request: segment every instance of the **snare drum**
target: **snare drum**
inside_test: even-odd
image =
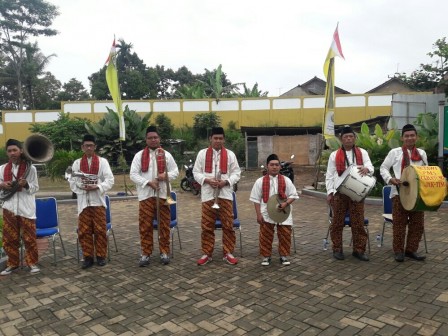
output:
[[[358,169],[360,166],[351,165],[353,166],[348,167],[340,177],[340,181],[342,181],[336,188],[337,191],[349,197],[352,201],[360,202],[364,200],[374,187],[376,183],[376,178],[369,175],[361,176]]]
[[[436,211],[440,206],[446,196],[447,190],[446,181],[439,166],[419,166],[411,165],[403,169],[401,177],[402,184],[400,185],[399,190],[400,200],[403,208],[409,211]]]

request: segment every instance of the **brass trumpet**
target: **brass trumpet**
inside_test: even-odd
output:
[[[166,200],[164,204],[167,205],[171,205],[176,203],[172,197],[171,196],[171,192],[169,180],[168,175],[168,167],[165,151],[159,148],[158,152],[157,153],[158,156],[163,156],[163,158],[165,161],[165,171],[166,175],[165,179],[166,187]]]
[[[217,187],[214,192],[214,203],[211,208],[218,209],[221,207],[218,204],[218,198],[220,193],[220,189]],[[221,178],[221,172],[217,170],[217,165],[215,165],[215,180],[220,180]]]

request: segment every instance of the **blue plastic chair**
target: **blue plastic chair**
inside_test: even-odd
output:
[[[112,225],[111,211],[110,200],[109,194],[105,196],[106,208],[106,222],[107,250],[107,258],[109,262],[110,260],[110,241],[109,243],[110,237],[111,233],[113,238],[115,247],[115,251],[118,252],[117,244],[116,241]],[[80,254],[81,256],[78,235],[77,238],[77,257],[78,263],[80,260]],[[78,233],[78,229],[76,229],[76,234]]]
[[[326,250],[329,243],[328,238],[329,236],[332,223],[333,220],[332,209],[333,208],[329,207],[329,213],[328,218],[329,224],[326,236],[324,239],[324,245],[323,249]],[[369,222],[368,218],[364,218],[364,227],[366,231],[367,235],[368,249],[369,255],[371,250],[370,245],[369,226],[368,228]],[[348,212],[347,212],[344,219],[344,227],[351,227],[351,222],[350,217]],[[353,236],[350,241],[350,247],[352,244]]]
[[[383,225],[380,243],[381,248],[383,246],[384,236],[384,235],[386,224],[390,224],[393,225],[392,206],[392,200],[390,197],[391,189],[393,188],[389,185],[385,185],[382,190],[383,212],[382,217],[383,215]],[[425,229],[423,231],[423,236],[425,248],[426,253],[428,253]]]
[[[56,252],[55,237],[59,236],[60,241],[65,257],[66,253],[59,227],[57,201],[54,197],[47,198],[38,198],[35,200],[36,204],[36,238],[52,238],[52,243],[54,258],[54,264],[57,264]]]
[[[173,191],[171,191],[171,197],[176,203],[170,205],[170,236],[171,256],[173,259],[174,255],[174,230],[178,231],[177,232],[180,250],[182,249],[180,235],[178,224],[177,209],[177,194]],[[158,230],[158,223],[157,219],[153,219],[153,229]]]
[[[239,231],[240,249],[240,254],[242,258],[243,256],[242,239],[241,224],[238,215],[237,205],[236,196],[235,192],[233,192],[233,229]],[[218,215],[216,220],[215,223],[215,230],[218,229],[222,229],[222,223],[220,219],[219,218],[219,212],[218,210]]]

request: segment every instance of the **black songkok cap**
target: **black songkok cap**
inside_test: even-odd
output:
[[[152,125],[148,127],[146,131],[146,134],[151,133],[149,132],[154,132],[158,134],[157,128],[156,126],[152,126]]]
[[[213,127],[211,131],[211,136],[215,135],[216,134],[225,136],[224,129],[221,127]]]
[[[89,141],[95,143],[96,143],[95,138],[94,136],[90,134],[86,134],[85,136],[84,134],[83,141],[81,142],[85,143],[83,142]]]
[[[270,161],[275,160],[280,161],[277,155],[276,154],[272,154],[268,156],[266,162],[266,164],[269,164]]]
[[[402,131],[402,135],[407,131],[415,131],[417,134],[417,131],[414,125],[410,124],[407,124],[403,126]]]
[[[351,127],[350,125],[344,125],[344,126],[340,128],[340,135],[341,137],[345,134],[350,133],[356,134],[355,133]]]
[[[22,143],[15,139],[8,139],[6,143],[6,148],[10,146],[16,146],[20,148],[21,150],[22,146]]]

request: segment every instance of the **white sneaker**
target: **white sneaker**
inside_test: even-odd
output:
[[[0,275],[3,276],[10,275],[12,272],[13,271],[19,267],[12,267],[10,266],[8,267],[1,272]]]
[[[39,273],[40,271],[39,267],[36,265],[31,265],[30,268],[30,273],[33,274]]]
[[[290,265],[290,261],[286,258],[288,257],[282,256],[281,255],[280,260],[281,264],[284,265]]]
[[[264,257],[261,263],[261,265],[265,266],[269,266],[271,262],[271,258],[269,257]]]

